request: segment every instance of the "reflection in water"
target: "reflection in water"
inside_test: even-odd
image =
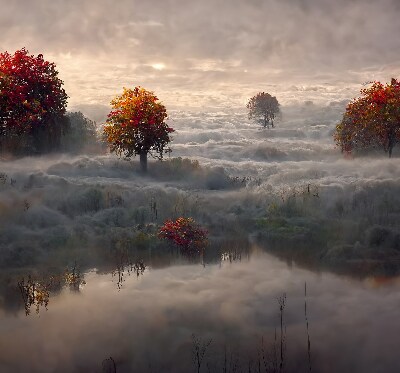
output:
[[[141,280],[125,282],[123,291],[118,292],[109,274],[90,272],[84,273],[87,284],[80,293],[63,290],[52,296],[50,309],[38,318],[26,318],[24,313],[10,314],[0,309],[0,372],[92,372],[113,371],[113,361],[118,372],[243,372],[276,371],[295,372],[312,370],[316,372],[397,372],[400,366],[397,353],[400,331],[398,308],[400,301],[399,282],[378,288],[371,287],[369,283],[325,273],[318,274],[292,266],[255,250],[248,261],[237,261],[231,265],[176,265],[153,270],[146,276],[141,276]],[[312,356],[308,347],[310,339],[313,343]],[[197,337],[197,346],[192,336]]]
[[[235,237],[234,239],[226,240],[228,239],[223,240],[218,246],[217,253],[219,253],[219,259],[220,263],[225,262],[230,262],[230,263],[243,260],[242,257],[248,260],[250,259],[251,251],[251,246],[249,241],[247,237]]]
[[[102,365],[102,372],[105,373],[117,373],[115,360],[111,357],[108,358],[103,360]]]
[[[280,357],[279,370],[280,372],[284,370],[285,357],[286,351],[286,328],[284,324],[284,312],[286,304],[286,294],[281,295],[283,296],[278,297],[278,301],[280,313]]]
[[[38,315],[42,306],[47,310],[51,293],[57,293],[64,285],[69,287],[70,290],[79,291],[82,286],[86,284],[84,276],[80,271],[75,263],[72,269],[68,269],[61,275],[52,275],[47,278],[40,280],[32,278],[32,275],[28,275],[26,282],[24,277],[18,284],[18,288],[21,294],[24,305],[26,316],[30,315],[30,310],[34,306]]]
[[[209,341],[204,342],[198,337],[194,334],[192,335],[193,343],[193,360],[197,373],[200,373],[200,371],[206,352],[212,341],[212,339],[207,340]]]
[[[304,311],[306,327],[307,335],[307,345],[308,359],[309,369],[310,373],[312,371],[311,354],[311,346],[309,328],[309,323],[307,313],[307,284],[305,281],[304,294]]]
[[[117,277],[117,286],[119,290],[122,288],[122,285],[125,280],[124,274],[130,275],[132,273],[136,274],[137,277],[144,274],[147,267],[141,259],[133,260],[130,255],[128,250],[126,249],[124,250],[118,250],[115,252],[116,268],[111,272],[113,277]]]
[[[30,310],[33,305],[36,309],[36,313],[38,314],[41,306],[45,306],[46,310],[49,302],[50,293],[49,289],[51,284],[46,284],[33,280],[29,275],[26,282],[24,278],[18,283],[18,287],[21,293],[23,299],[25,310],[26,315],[30,315]]]
[[[64,274],[64,279],[66,284],[68,285],[70,289],[75,291],[79,291],[82,286],[86,284],[85,279],[84,281],[84,276],[81,272],[77,266],[76,262],[71,270],[67,269],[65,273]]]
[[[237,261],[241,261],[242,257],[242,253],[235,250],[232,251],[224,252],[221,254],[221,261],[228,261],[232,263],[232,262]]]

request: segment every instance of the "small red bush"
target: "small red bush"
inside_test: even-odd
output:
[[[204,249],[207,243],[207,238],[208,232],[196,224],[193,218],[187,218],[181,217],[174,221],[168,219],[160,229],[158,235],[159,239],[166,239],[176,244],[184,253],[201,253]]]

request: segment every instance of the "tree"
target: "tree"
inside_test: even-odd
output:
[[[112,152],[129,159],[133,156],[140,155],[140,161],[142,172],[147,172],[147,157],[148,153],[158,159],[162,159],[164,154],[170,151],[168,145],[171,140],[170,133],[175,131],[164,122],[167,117],[166,107],[161,104],[156,96],[152,92],[140,87],[136,87],[133,90],[124,88],[123,94],[115,98],[111,103],[113,109],[109,114],[104,130],[106,138]]]
[[[64,116],[68,97],[62,87],[63,82],[59,79],[55,64],[44,60],[43,55],[39,54],[36,58],[24,48],[12,54],[5,52],[0,54],[0,145],[2,149],[20,152],[40,152],[53,150],[60,145],[60,138],[67,125],[67,121]]]
[[[271,124],[272,128],[274,127],[274,120],[276,115],[280,113],[279,103],[276,97],[272,96],[268,93],[263,92],[259,92],[254,96],[250,99],[246,106],[249,111],[248,115],[249,119],[254,119],[257,123],[261,124],[265,128]]]
[[[193,218],[187,218],[181,217],[174,221],[168,219],[160,229],[158,235],[159,238],[169,240],[181,248],[182,253],[189,254],[202,253],[207,243],[207,238],[208,232],[196,224]]]
[[[97,143],[96,123],[86,117],[80,112],[67,112],[66,116],[68,120],[68,131],[62,139],[62,150],[68,152],[77,153],[83,151],[83,150],[94,151],[100,148],[98,141]]]
[[[336,127],[334,138],[337,145],[341,147],[342,152],[350,152],[354,150],[363,149],[374,147],[382,147],[391,157],[394,146],[400,139],[400,82],[393,78],[390,84],[383,85],[381,82],[373,82],[370,87],[361,90],[361,96],[352,100],[347,106],[341,122]]]

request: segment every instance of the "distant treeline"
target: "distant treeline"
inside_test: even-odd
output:
[[[6,136],[0,136],[0,150],[2,154],[10,154],[18,156],[32,155],[36,155],[54,152],[64,152],[73,154],[77,154],[82,152],[93,153],[99,152],[102,148],[102,144],[99,140],[100,138],[97,132],[97,126],[95,122],[86,117],[79,111],[77,112],[68,112],[63,116],[53,120],[53,125],[41,128],[37,128],[33,131],[16,134],[11,133]]]

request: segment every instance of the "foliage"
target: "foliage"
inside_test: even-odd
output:
[[[149,152],[154,158],[163,159],[163,154],[169,152],[168,143],[171,141],[170,134],[175,131],[164,122],[167,117],[166,107],[161,104],[156,96],[152,92],[140,87],[136,87],[133,90],[124,88],[122,95],[116,97],[111,103],[113,109],[108,115],[107,123],[104,129],[104,133],[112,151],[120,156],[124,155],[127,159],[137,155],[141,155],[141,164]]]
[[[207,243],[207,238],[208,232],[196,224],[193,218],[187,218],[181,217],[174,221],[168,219],[160,229],[158,234],[159,238],[169,240],[177,245],[185,253],[201,253],[204,249]]]
[[[279,103],[276,97],[272,96],[268,93],[263,92],[259,92],[254,96],[250,99],[246,106],[249,111],[248,115],[249,119],[253,119],[264,127],[269,127],[270,123],[273,128],[276,115],[280,113]]]
[[[68,131],[62,139],[62,150],[69,152],[75,153],[79,152],[83,150],[95,150],[98,146],[96,134],[96,123],[86,117],[80,112],[68,112],[66,115],[68,119]]]
[[[400,82],[393,78],[390,84],[383,85],[381,82],[373,82],[372,86],[361,90],[361,97],[356,98],[348,104],[342,120],[337,126],[334,138],[337,145],[345,152],[350,152],[356,149],[360,149],[374,147],[382,147],[391,157],[393,148],[400,139]]]
[[[169,173],[177,174],[181,174],[182,176],[186,175],[190,172],[196,172],[201,170],[201,167],[198,160],[193,160],[186,158],[179,157],[175,157],[170,159],[163,165],[167,168]]]
[[[66,123],[64,115],[68,97],[62,87],[63,82],[59,79],[55,64],[44,60],[43,55],[33,56],[24,48],[16,51],[13,55],[6,52],[0,54],[0,145],[4,149],[16,152],[40,152],[52,150],[58,147],[62,133],[65,129]]]

